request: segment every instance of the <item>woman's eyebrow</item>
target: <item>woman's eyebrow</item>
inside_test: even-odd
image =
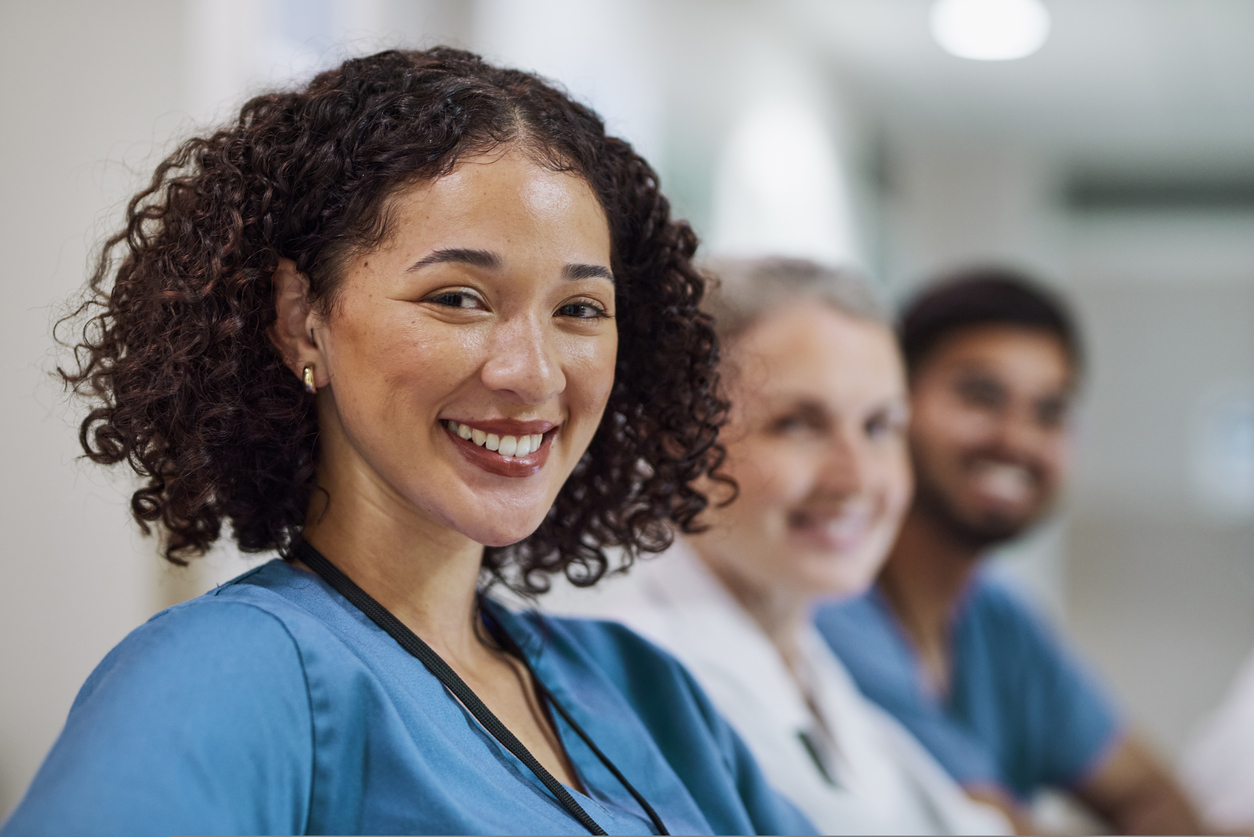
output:
[[[563,269],[563,276],[570,280],[577,280],[595,278],[603,278],[613,283],[614,279],[612,272],[604,266],[589,264],[567,264]]]
[[[490,251],[465,248],[441,248],[433,251],[409,267],[406,272],[414,272],[430,265],[444,263],[460,263],[491,270],[498,269],[502,266],[502,260],[499,255]],[[565,279],[576,280],[594,278],[603,278],[613,282],[613,273],[604,266],[592,264],[567,264],[562,270]]]
[[[463,248],[436,249],[409,267],[406,272],[414,272],[430,265],[442,263],[461,263],[486,269],[496,269],[501,267],[502,261],[498,255],[489,251]]]

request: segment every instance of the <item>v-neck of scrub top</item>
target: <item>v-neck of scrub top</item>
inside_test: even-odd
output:
[[[582,791],[563,782],[563,787],[603,829],[610,833],[635,834],[657,834],[653,824],[638,803],[579,735],[561,715],[544,701],[546,711],[569,763],[586,790]],[[534,678],[539,679],[553,696],[569,713],[574,711],[573,701],[561,685],[542,678],[539,670],[544,648],[535,634],[520,631],[510,624],[512,615],[498,603],[485,598],[485,607],[490,608],[492,617],[507,631],[523,651]],[[504,759],[514,766],[520,777],[550,799],[557,798],[534,772],[477,722],[469,712],[462,707],[471,722],[495,745]]]

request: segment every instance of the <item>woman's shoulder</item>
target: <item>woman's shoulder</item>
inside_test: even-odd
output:
[[[276,560],[253,569],[203,595],[157,613],[113,648],[88,678],[75,701],[75,708],[89,701],[104,684],[131,692],[183,690],[200,705],[225,707],[232,703],[231,697],[248,693],[248,683],[264,684],[263,689],[307,693],[312,649],[316,668],[320,670],[335,656],[334,648],[340,643],[333,615],[343,622],[353,620],[317,579]]]
[[[190,713],[206,726],[238,726],[253,721],[268,725],[272,708],[285,705],[298,717],[307,713],[308,678],[299,634],[303,632],[298,613],[280,602],[242,589],[232,593],[233,582],[210,593],[159,612],[116,645],[95,668],[75,697],[66,730],[85,723],[107,729],[123,728],[142,719],[148,729],[186,732]]]
[[[201,595],[160,611],[132,632],[132,636],[192,641],[196,638],[219,644],[233,644],[243,635],[273,641],[290,635],[291,628],[312,617],[309,604],[327,598],[316,579],[276,559],[245,572]]]
[[[258,602],[223,590],[162,611],[129,634],[97,666],[77,695],[63,730],[10,824],[14,833],[138,833],[135,811],[144,811],[144,822],[162,824],[163,832],[204,831],[206,822],[225,833],[254,831],[261,825],[276,832],[302,828],[313,764],[312,717],[305,663],[294,620],[275,603]],[[274,793],[254,794],[250,789],[265,786]],[[219,804],[222,799],[233,799],[229,812]]]
[[[250,577],[264,574],[266,567],[259,567],[203,595],[161,611],[131,632],[102,662],[101,667],[107,671],[127,659],[135,658],[169,673],[171,669],[196,668],[195,660],[219,654],[240,659],[260,654],[271,657],[283,656],[297,647],[289,626],[297,614],[281,597],[260,593],[261,589],[247,582]]]
[[[273,559],[244,573],[196,598],[157,614],[151,621],[162,619],[235,622],[243,618],[242,613],[250,612],[252,620],[271,621],[298,644],[308,640],[308,632],[343,634],[373,623],[313,573],[299,569],[279,559]]]

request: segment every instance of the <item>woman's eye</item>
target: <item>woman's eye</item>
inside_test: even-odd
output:
[[[907,419],[904,415],[899,415],[894,411],[871,416],[865,423],[865,432],[868,438],[875,439],[882,439],[900,435],[905,432]]]
[[[813,422],[809,421],[804,417],[799,415],[791,415],[778,418],[772,423],[771,428],[777,434],[787,434],[814,429]]]
[[[866,427],[866,433],[869,438],[878,439],[886,437],[894,433],[896,428],[892,422],[886,418],[880,417],[868,421]]]
[[[578,301],[565,304],[558,309],[557,314],[561,316],[583,319],[609,318],[606,310],[596,303],[589,301]]]
[[[477,295],[465,290],[450,290],[440,292],[427,298],[426,301],[447,307],[465,309],[484,308],[483,300]]]

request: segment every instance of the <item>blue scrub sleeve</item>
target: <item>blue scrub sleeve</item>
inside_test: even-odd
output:
[[[1014,758],[1009,770],[1016,791],[1022,795],[1041,784],[1073,788],[1091,777],[1122,735],[1122,725],[1118,712],[1095,678],[1058,637],[1044,619],[1008,590],[996,590],[989,584],[989,597],[1005,596],[1005,607],[1014,617],[1013,629],[989,630],[988,641],[1009,643],[1000,649],[1020,671],[1021,684],[1016,697],[1022,707],[1018,715],[1025,727],[1020,733],[1027,744]]]
[[[312,718],[303,666],[296,644],[278,619],[253,605],[201,599],[162,613],[132,633],[101,662],[76,697],[65,727],[14,814],[0,831],[1,837],[61,837],[84,834],[124,837],[178,834],[302,834],[307,820],[312,778]]]

